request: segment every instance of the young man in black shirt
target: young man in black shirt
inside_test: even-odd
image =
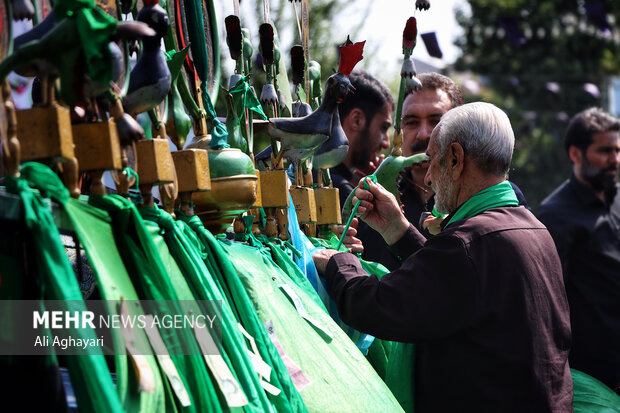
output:
[[[388,131],[392,124],[392,112],[394,108],[394,102],[389,90],[382,82],[367,72],[363,71],[353,71],[349,77],[351,83],[355,89],[353,93],[349,93],[339,105],[339,113],[342,127],[349,142],[349,151],[343,162],[329,171],[335,187],[339,189],[341,207],[361,177],[373,172],[380,160],[380,152],[390,147]]]

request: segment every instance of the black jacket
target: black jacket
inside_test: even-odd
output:
[[[395,253],[405,259],[401,267],[380,279],[366,274],[353,254],[340,253],[330,259],[325,275],[329,291],[338,306],[341,319],[352,327],[382,339],[416,343],[415,405],[417,413],[470,411],[485,412],[572,412],[572,380],[567,360],[570,343],[569,315],[559,259],[548,231],[528,210],[520,206],[490,209],[468,219],[455,222],[427,241],[413,226],[393,247]]]

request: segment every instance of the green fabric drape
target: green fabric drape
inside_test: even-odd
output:
[[[182,310],[176,302],[179,298],[171,279],[175,274],[171,274],[167,271],[151,233],[133,203],[117,194],[107,196],[90,196],[89,203],[108,212],[111,218],[116,243],[140,299],[161,301],[159,310],[165,314],[183,314]],[[182,412],[222,412],[221,405],[197,343],[192,332],[182,329],[177,329],[173,332],[167,328],[159,330],[163,340],[178,371],[181,380],[188,392],[192,405],[184,407],[179,402],[176,407]],[[189,348],[193,355],[179,355],[182,348]],[[159,231],[156,227],[154,235]]]
[[[233,312],[238,320],[255,340],[262,359],[273,368],[273,372],[270,383],[282,390],[282,394],[278,396],[268,395],[271,401],[278,412],[291,412],[302,413],[307,411],[302,399],[292,383],[290,376],[276,349],[257,315],[255,310],[241,281],[235,275],[235,269],[217,240],[204,226],[198,216],[187,217],[182,211],[176,210],[177,219],[187,224],[186,227],[191,229],[198,237],[204,249],[204,258],[211,274],[225,294]],[[228,278],[223,274],[229,274]]]
[[[322,412],[330,411],[345,412],[374,411],[403,411],[389,390],[354,344],[324,310],[289,278],[286,274],[258,249],[244,244],[225,241],[219,241],[236,270],[234,274],[223,274],[228,278],[238,276],[243,284],[262,323],[272,321],[275,332],[286,354],[299,365],[311,384],[300,393],[309,411]],[[312,322],[302,317],[289,295],[285,293],[286,289],[292,290]]]
[[[246,108],[256,113],[261,119],[266,120],[268,119],[262,108],[260,102],[253,91],[250,85],[247,77],[241,77],[234,87],[228,91],[233,97],[233,108],[235,112],[235,116],[238,118],[242,117],[245,108]]]
[[[607,386],[596,379],[578,370],[571,369],[571,373],[573,380],[573,407],[575,413],[620,413],[620,397]]]
[[[508,181],[503,182],[487,188],[475,194],[459,207],[446,225],[446,227],[456,221],[472,217],[486,210],[493,208],[505,206],[517,206],[519,203],[515,193]]]
[[[279,266],[282,271],[300,288],[304,290],[307,295],[320,307],[327,313],[327,311],[317,292],[298,266],[293,261],[280,247],[276,246],[273,242],[269,242],[264,238],[265,245],[269,248],[274,263]]]
[[[112,34],[116,32],[117,21],[102,10],[96,7],[93,0],[59,0],[55,5],[54,9],[56,20],[59,21],[69,18],[74,18],[76,21],[82,52],[84,53],[89,77],[94,81],[104,84],[110,83],[112,75],[112,62],[110,53],[108,47],[108,42]]]
[[[413,392],[415,372],[415,344],[388,341],[375,339],[369,349],[367,357],[377,372],[383,379],[404,410],[409,413],[414,412],[414,396]],[[380,279],[390,271],[381,264],[363,260],[358,256],[363,269],[369,274],[375,275]],[[309,239],[314,245],[332,249],[336,249],[339,241],[335,235],[329,240],[314,238]],[[345,246],[340,246],[340,251],[346,250]]]
[[[212,283],[207,269],[198,252],[184,235],[181,225],[187,225],[182,222],[175,222],[170,214],[158,208],[140,208],[140,213],[147,222],[151,222],[159,228],[172,256],[180,268],[182,277],[185,277],[187,291],[181,299],[189,300],[191,295],[198,300],[217,300],[222,302],[221,316],[222,322],[223,346],[220,350],[243,389],[249,404],[244,407],[245,411],[261,412],[274,411],[266,396],[245,350],[246,347],[226,303],[216,287]]]
[[[69,194],[55,174],[47,167],[38,163],[27,163],[22,166],[20,178],[5,176],[8,191],[19,195],[22,200],[24,223],[31,235],[35,257],[43,291],[43,297],[46,299],[67,301],[67,311],[86,311],[76,277],[67,258],[61,242],[59,233],[50,210],[42,196],[48,196],[61,203],[67,202]],[[93,354],[67,357],[66,360],[80,411],[87,412],[122,412],[123,409],[110,375],[105,359],[101,353],[96,354],[94,349]],[[94,331],[87,329],[74,329],[72,336],[86,339],[96,339]],[[37,194],[32,188],[37,188],[41,190],[42,195]]]
[[[116,247],[108,213],[73,199],[69,199],[64,205],[66,214],[85,250],[96,277],[98,287],[104,300],[110,301],[108,308],[109,314],[118,314],[118,310],[112,305],[123,300],[135,301],[139,299]],[[158,365],[154,355],[144,355],[154,376],[155,382],[155,391],[151,393],[137,391],[137,378],[131,361],[125,350],[125,346],[122,332],[118,329],[112,329],[115,350],[116,382],[117,390],[126,411],[147,413],[166,412],[164,383],[161,378]],[[144,343],[148,340],[143,330],[135,329],[133,333],[139,348],[147,348]],[[144,314],[141,308],[131,306],[140,314]]]

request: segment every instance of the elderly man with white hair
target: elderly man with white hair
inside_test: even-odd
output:
[[[520,206],[510,184],[506,181],[514,145],[514,135],[507,115],[492,104],[478,102],[464,105],[448,111],[433,131],[427,151],[431,163],[424,181],[432,187],[436,195],[435,209],[448,215],[441,224],[441,232],[427,241],[403,216],[395,198],[382,187],[367,180],[369,190],[358,189],[355,196],[362,200],[358,213],[362,219],[379,232],[402,261],[401,267],[379,279],[364,272],[355,255],[322,249],[313,256],[317,267],[324,275],[331,295],[337,303],[342,320],[353,327],[382,339],[416,343],[414,392],[416,413],[433,412],[572,412],[572,381],[567,360],[570,343],[570,322],[560,263],[553,241],[546,228],[524,207]]]

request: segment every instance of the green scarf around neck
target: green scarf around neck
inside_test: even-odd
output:
[[[506,206],[516,206],[520,204],[510,183],[506,179],[505,181],[487,188],[475,194],[459,207],[449,220],[444,229],[456,221],[469,218],[489,209]]]

